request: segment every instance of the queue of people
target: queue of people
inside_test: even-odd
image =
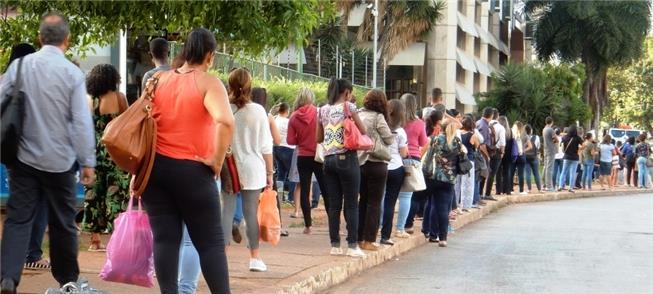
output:
[[[652,151],[644,134],[617,148],[607,134],[599,143],[574,125],[560,131],[549,116],[541,138],[531,125],[517,121],[512,125],[494,108],[483,109],[480,117],[445,108],[441,89],[432,89],[430,106],[418,111],[418,98],[411,93],[389,101],[382,90],[369,90],[358,109],[350,80],[333,78],[329,82],[325,106],[317,107],[315,94],[305,87],[298,92],[292,109],[285,103],[278,104],[274,114],[267,114],[265,89],[252,87],[252,76],[244,67],[231,70],[227,86],[207,71],[212,65],[217,44],[212,31],[195,28],[188,36],[181,54],[168,66],[169,48],[165,39],[153,39],[150,50],[157,67],[146,75],[154,80],[143,88],[152,90],[153,114],[157,125],[156,154],[149,182],[142,196],[130,193],[130,177],[113,163],[100,139],[106,125],[128,108],[126,97],[116,90],[121,78],[113,65],[98,65],[86,76],[64,56],[71,38],[66,17],[52,12],[42,18],[39,36],[43,47],[38,51],[26,50],[11,63],[0,84],[0,97],[4,97],[18,84],[27,97],[25,129],[16,162],[8,166],[11,189],[2,239],[2,293],[15,293],[25,264],[52,268],[53,277],[62,285],[78,280],[75,178],[79,170],[81,183],[87,186],[82,229],[91,233],[89,252],[106,250],[99,234],[111,232],[116,215],[125,210],[130,196],[141,196],[154,238],[153,254],[156,277],[162,293],[194,293],[201,270],[211,293],[230,293],[227,254],[231,240],[239,243],[241,238],[237,223],[245,219],[250,272],[268,271],[259,247],[258,200],[263,189],[280,189],[280,201],[289,187],[288,195],[298,192],[294,202],[303,217],[303,234],[312,235],[313,220],[311,211],[322,193],[328,218],[330,254],[360,258],[385,246],[394,246],[394,238],[406,238],[415,232],[415,219],[423,217],[422,232],[428,241],[446,247],[452,219],[514,190],[515,174],[520,196],[532,192],[531,176],[538,192],[584,189],[591,190],[598,169],[602,189],[615,187],[623,173],[627,184],[647,188]],[[240,187],[230,187],[216,183],[227,155],[233,158]],[[51,264],[43,259],[39,251],[46,225],[49,225]],[[341,214],[346,222],[346,248],[341,248]],[[419,178],[425,185],[421,188],[406,188],[407,181]],[[544,179],[540,179],[540,156],[544,163]],[[298,178],[292,185],[293,168]]]

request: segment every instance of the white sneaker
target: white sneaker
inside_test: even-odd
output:
[[[346,255],[352,257],[358,258],[362,258],[366,256],[366,254],[357,246],[356,248],[352,249],[353,248],[348,248]]]
[[[330,255],[343,255],[343,250],[339,247],[332,247],[330,253]]]
[[[267,271],[267,267],[264,262],[260,259],[251,258],[250,260],[249,269],[250,271],[255,272],[263,272]]]
[[[528,195],[528,192],[524,191],[525,192],[518,193],[521,195]]]
[[[400,231],[396,231],[394,235],[395,237],[400,238],[409,238],[411,235],[402,230]]]

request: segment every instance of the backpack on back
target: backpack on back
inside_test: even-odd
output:
[[[525,152],[525,155],[526,159],[531,160],[536,160],[539,153],[539,149],[536,145],[536,141],[537,135],[532,135],[529,140],[530,140],[532,147],[531,149]]]
[[[493,122],[488,125],[488,126],[490,137],[490,142],[485,142],[485,143],[488,153],[489,156],[492,157],[497,154],[498,149],[496,145],[497,144],[496,131],[494,127],[498,122]]]

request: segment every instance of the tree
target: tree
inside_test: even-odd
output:
[[[651,5],[649,1],[550,1],[531,0],[526,2],[525,10],[535,21],[535,31],[534,36],[535,46],[539,59],[543,61],[551,60],[554,56],[566,62],[576,62],[580,60],[585,66],[585,79],[583,85],[583,95],[585,102],[591,106],[594,115],[590,125],[595,128],[599,127],[601,112],[607,103],[607,78],[608,68],[615,65],[627,64],[640,55],[643,41],[651,24]]]
[[[285,48],[289,43],[304,44],[308,35],[321,23],[332,19],[335,14],[335,5],[332,1],[309,0],[294,0],[272,1],[259,0],[239,1],[182,1],[172,0],[150,1],[29,1],[0,0],[0,48],[10,48],[17,43],[24,42],[38,44],[37,35],[40,15],[48,11],[56,10],[70,17],[71,35],[75,38],[71,41],[74,48],[84,54],[92,44],[105,45],[112,43],[120,30],[129,30],[139,33],[152,33],[161,32],[180,33],[182,37],[195,27],[204,27],[215,32],[217,41],[250,55],[257,55],[271,48]],[[17,15],[12,17],[7,14],[11,11],[16,11]],[[9,52],[4,51],[2,55],[6,57]]]
[[[379,23],[378,34],[380,37],[379,44],[379,48],[381,52],[380,60],[390,60],[397,54],[421,38],[431,30],[441,18],[443,10],[446,6],[446,2],[441,0],[418,1],[404,0],[398,0],[392,1],[384,0],[380,0],[378,10]],[[358,41],[367,41],[372,40],[374,31],[374,16],[370,13],[366,13],[363,23],[358,29],[357,35]],[[355,1],[353,0],[338,0],[337,7],[343,11],[343,18],[342,25],[346,27],[348,14],[356,5],[365,5],[374,3],[374,0]]]
[[[628,124],[649,132],[653,132],[653,38],[648,38],[647,43],[647,55],[630,66],[614,68],[609,70],[610,80],[608,93],[609,99],[607,110],[604,115],[603,120],[613,125]]]
[[[583,78],[583,70],[582,65],[571,66],[567,65],[556,66],[552,65],[536,66],[528,64],[508,64],[492,75],[493,89],[480,95],[484,99],[478,99],[479,109],[487,107],[495,107],[508,118],[511,123],[517,120],[532,125],[535,130],[543,129],[545,123],[545,119],[548,115],[553,117],[558,126],[568,126],[590,118],[589,108],[581,99],[582,90],[580,85]]]

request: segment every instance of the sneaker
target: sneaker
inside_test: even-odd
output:
[[[410,236],[411,235],[404,231],[396,231],[394,235],[395,237],[400,238],[409,238]]]
[[[488,196],[484,198],[485,200],[494,201],[498,201],[498,199],[491,196]]]
[[[260,259],[251,258],[250,260],[249,269],[250,271],[255,272],[263,272],[267,271],[267,267],[264,262]]]
[[[522,195],[528,195],[529,193],[525,191],[518,194]]]
[[[29,262],[25,263],[24,268],[24,269],[37,270],[50,270],[51,268],[51,266],[48,260],[44,259],[40,259],[40,260],[33,262]]]
[[[439,241],[438,246],[441,247],[447,247],[447,241]]]
[[[366,256],[366,254],[357,246],[354,248],[348,248],[346,255],[351,257],[358,258],[362,258]]]
[[[381,244],[393,246],[395,244],[393,240],[389,239],[381,239],[380,242]]]
[[[335,255],[333,256],[339,255],[343,255],[343,250],[339,247],[332,247],[330,253],[330,255]]]

